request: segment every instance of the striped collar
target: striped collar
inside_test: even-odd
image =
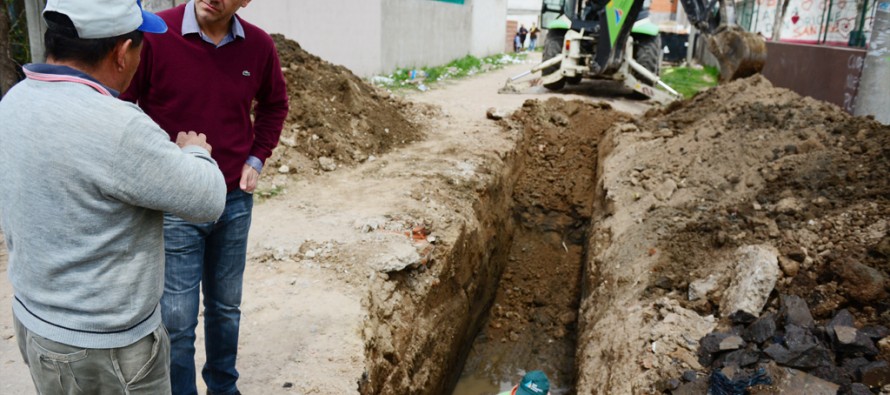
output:
[[[68,66],[40,63],[42,64],[27,64],[23,66],[24,73],[28,79],[47,82],[69,82],[78,83],[89,86],[101,94],[108,96],[118,97],[121,93],[104,85],[94,78],[85,73]]]

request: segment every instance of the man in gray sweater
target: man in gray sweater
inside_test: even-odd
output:
[[[169,340],[161,322],[159,305],[164,279],[163,213],[167,211],[190,221],[213,221],[224,211],[226,185],[202,133],[180,133],[176,143],[170,142],[168,135],[135,105],[116,98],[127,87],[139,64],[143,33],[163,33],[167,27],[156,15],[143,11],[137,0],[48,0],[45,11],[48,63],[25,65],[26,79],[9,91],[0,104],[0,220],[9,252],[9,274],[15,296],[13,304],[17,339],[39,394],[87,393],[169,394]]]

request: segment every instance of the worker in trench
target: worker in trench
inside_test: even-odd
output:
[[[148,37],[142,52],[142,62],[129,88],[121,97],[136,103],[172,137],[179,131],[193,130],[205,133],[227,184],[226,208],[219,220],[207,222],[193,222],[172,213],[164,217],[166,263],[164,295],[161,300],[163,322],[169,331],[171,343],[171,377],[173,393],[177,395],[197,395],[195,355],[196,328],[199,314],[199,292],[203,292],[206,362],[200,372],[209,394],[238,395],[236,363],[241,313],[240,306],[254,191],[265,161],[276,147],[288,109],[287,93],[278,55],[272,39],[267,33],[237,16],[236,12],[251,0],[193,0],[158,14],[170,28],[167,34]]]
[[[145,37],[163,33],[168,27],[158,16],[142,10],[137,0],[48,0],[44,11],[47,63],[24,65],[26,79],[11,89],[0,104],[0,219],[9,252],[9,277],[14,291],[13,310],[15,337],[38,394],[170,394],[169,339],[161,318],[160,300],[163,289],[163,212],[169,212],[196,222],[218,219],[225,205],[225,182],[203,134],[178,133],[175,141],[135,105],[117,99],[118,93],[126,88],[136,71]]]
[[[499,394],[500,395],[549,395],[550,383],[545,373],[539,370],[527,372],[517,385],[510,390]]]

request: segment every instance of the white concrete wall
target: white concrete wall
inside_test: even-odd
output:
[[[307,51],[333,63],[344,65],[358,75],[367,76],[381,72],[381,47],[382,31],[381,0],[254,0],[245,8],[238,12],[241,17],[271,33],[280,33],[288,38],[296,41]]]
[[[382,0],[383,8],[383,44],[382,48],[383,70],[387,72],[399,67],[417,67],[441,65],[470,53],[473,22],[472,15],[472,7],[468,4],[458,4],[427,0]]]
[[[238,12],[242,17],[271,33],[280,33],[297,42],[306,50],[330,62],[344,65],[360,76],[387,74],[400,67],[417,67],[441,65],[469,54],[480,57],[503,52],[506,26],[506,0],[466,0],[465,5],[429,0],[257,0]]]
[[[503,52],[506,29],[507,0],[472,0],[473,23],[471,49],[471,54],[478,57],[482,57]]]

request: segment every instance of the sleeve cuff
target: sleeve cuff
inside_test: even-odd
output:
[[[263,166],[263,162],[257,157],[250,155],[252,156],[249,156],[245,163],[254,168],[257,172],[261,174],[262,172]]]

